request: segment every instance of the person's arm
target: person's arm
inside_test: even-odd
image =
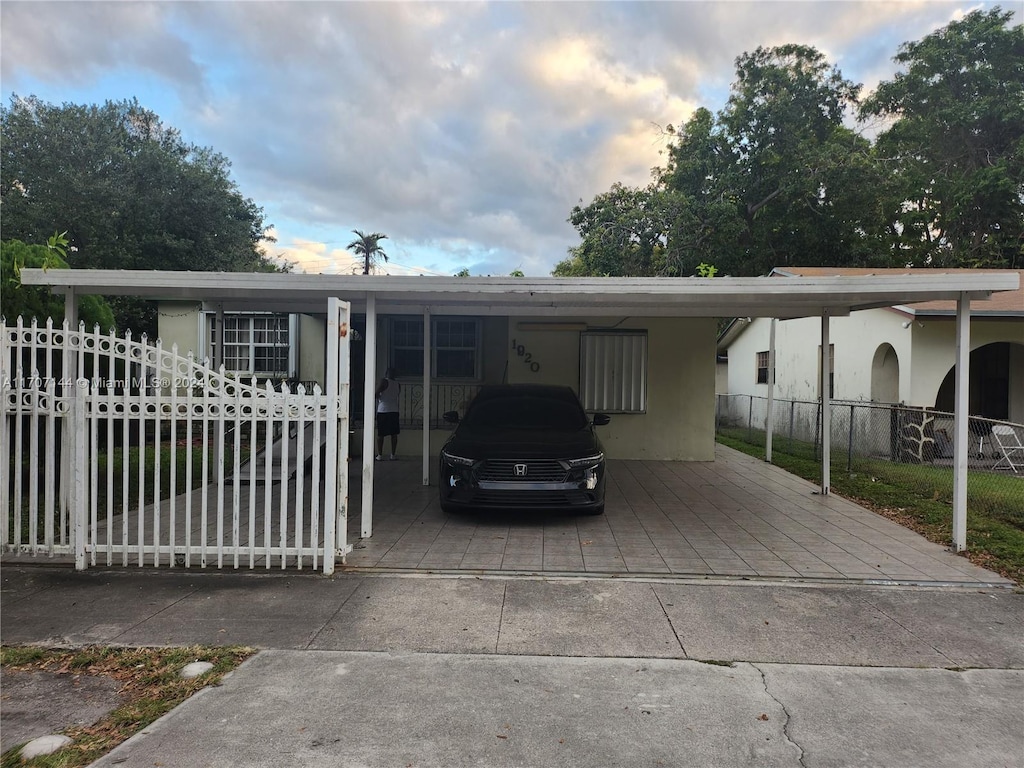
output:
[[[381,395],[388,387],[388,382],[387,378],[382,379],[375,392],[375,396],[378,400]]]

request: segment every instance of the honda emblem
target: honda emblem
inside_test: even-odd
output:
[[[523,477],[527,475],[528,465],[524,463],[519,464],[514,464],[514,475],[518,477]]]

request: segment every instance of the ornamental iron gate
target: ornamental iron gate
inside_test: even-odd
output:
[[[78,570],[92,565],[121,566],[247,568],[310,568],[333,574],[336,559],[347,555],[348,455],[348,417],[350,307],[333,298],[328,305],[327,391],[279,382],[237,379],[230,372],[147,340],[62,325],[0,323],[0,464],[4,469],[0,499],[4,517],[0,545],[4,552],[27,556],[73,555]]]

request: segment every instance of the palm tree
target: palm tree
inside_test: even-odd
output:
[[[363,274],[369,274],[371,266],[379,256],[388,262],[388,257],[378,242],[383,239],[387,239],[386,235],[379,233],[366,234],[358,230],[352,230],[358,237],[345,247],[364,259],[364,265]]]

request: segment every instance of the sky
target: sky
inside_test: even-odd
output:
[[[191,143],[211,147],[228,158],[239,191],[262,208],[276,242],[266,244],[267,255],[289,261],[298,272],[337,274],[359,269],[347,248],[355,230],[384,233],[388,274],[453,274],[464,268],[474,275],[547,276],[580,238],[567,219],[574,205],[589,202],[614,184],[646,185],[653,167],[664,164],[667,125],[682,125],[696,108],[722,109],[734,78],[736,57],[757,47],[796,43],[814,46],[867,93],[897,72],[893,58],[902,42],[915,41],[977,8],[990,9],[995,3],[936,0],[644,2],[263,2],[257,1],[123,2],[4,0],[0,5],[0,88],[6,106],[13,96],[34,95],[50,103],[96,104],[135,98]]]

